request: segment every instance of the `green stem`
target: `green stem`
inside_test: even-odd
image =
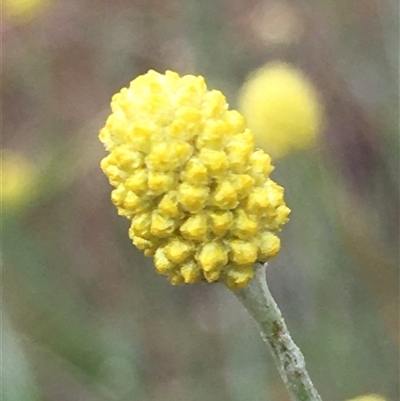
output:
[[[270,292],[266,282],[265,275],[266,264],[257,266],[255,276],[247,287],[234,292],[237,297],[243,304],[252,317],[255,319],[259,326],[263,340],[268,344],[275,360],[280,374],[290,394],[293,401],[321,401],[321,398],[314,386],[307,372],[303,355],[292,339],[279,309]]]

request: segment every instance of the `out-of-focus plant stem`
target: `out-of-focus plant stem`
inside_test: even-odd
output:
[[[321,398],[314,386],[310,378],[306,369],[304,357],[300,350],[294,342],[291,337],[281,313],[269,290],[265,277],[266,264],[257,266],[255,276],[247,287],[235,292],[235,294],[258,324],[260,329],[260,333],[263,339],[269,346],[274,358],[281,376],[290,394],[293,401],[321,401]]]

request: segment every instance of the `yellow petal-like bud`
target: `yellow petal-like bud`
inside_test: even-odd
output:
[[[173,173],[168,173],[157,171],[150,171],[148,177],[148,187],[152,194],[156,196],[163,194],[174,188],[174,186],[177,182],[177,179]]]
[[[208,199],[209,193],[208,189],[203,187],[191,185],[186,183],[182,183],[178,189],[178,200],[184,208],[189,212],[197,212],[203,209]]]
[[[125,182],[125,186],[128,190],[132,191],[137,194],[139,194],[145,192],[148,188],[147,181],[148,183],[148,171],[145,169],[137,169],[128,177],[127,178]]]
[[[174,232],[176,224],[176,220],[164,216],[156,210],[152,213],[150,233],[156,237],[161,238],[170,236]]]
[[[270,232],[266,232],[259,235],[257,241],[258,239],[258,260],[264,262],[276,256],[280,249],[280,239],[274,234]]]
[[[204,164],[199,160],[194,158],[189,160],[184,169],[181,173],[181,179],[186,182],[196,184],[202,183],[207,184],[209,180],[208,170]]]
[[[180,230],[182,236],[186,239],[200,241],[205,241],[207,233],[207,218],[205,214],[197,214],[190,217],[181,225]]]
[[[221,209],[233,209],[237,207],[238,203],[238,196],[234,186],[228,181],[222,181],[217,187],[215,191],[212,196],[212,204],[217,207]]]
[[[245,287],[253,277],[254,273],[254,269],[252,264],[248,265],[227,265],[230,266],[226,270],[224,281],[229,289],[237,289]]]
[[[186,241],[176,238],[167,243],[164,249],[165,254],[170,261],[177,264],[185,261],[193,251],[194,246]]]
[[[244,211],[240,209],[235,212],[234,219],[233,227],[231,231],[234,236],[241,239],[245,239],[253,237],[257,233],[258,229],[258,221],[253,217],[251,217]]]
[[[229,211],[210,211],[209,215],[210,217],[211,228],[215,236],[221,237],[225,235],[232,226],[233,222],[233,216],[231,212]]]
[[[182,215],[178,204],[176,191],[171,191],[169,192],[163,196],[158,205],[158,209],[163,215],[176,218]]]
[[[182,264],[182,266],[180,270],[181,275],[183,278],[185,283],[191,284],[199,281],[202,279],[203,275],[201,268],[194,260],[191,260],[187,262]]]
[[[148,238],[150,235],[150,230],[152,221],[151,217],[151,213],[142,213],[140,214],[136,214],[132,219],[131,227],[129,232],[131,237],[135,236],[139,236],[143,238]]]
[[[160,248],[158,248],[155,253],[154,258],[154,263],[157,270],[160,274],[169,274],[169,273],[173,268],[174,267],[173,263],[169,260],[165,254],[164,250]]]
[[[219,272],[222,268],[227,263],[228,259],[227,251],[220,245],[215,242],[210,243],[206,243],[202,248],[198,254],[196,258],[202,268],[204,272]]]
[[[153,256],[156,269],[174,284],[222,281],[231,289],[242,288],[253,278],[255,261],[264,262],[277,254],[280,247],[279,239],[272,233],[279,231],[288,218],[289,210],[283,199],[283,189],[268,177],[273,169],[270,158],[263,150],[254,150],[254,134],[246,127],[244,117],[235,110],[230,110],[222,92],[207,89],[203,78],[189,75],[181,77],[170,70],[163,74],[150,71],[131,82],[130,86],[113,96],[111,104],[112,112],[99,136],[109,153],[100,164],[114,189],[111,197],[120,214],[131,220],[129,235],[135,245],[148,256]]]
[[[219,151],[207,148],[202,148],[199,155],[199,159],[208,170],[210,177],[216,177],[220,174],[226,171],[228,164],[228,159],[226,155],[223,151]]]
[[[240,240],[232,240],[230,244],[231,248],[231,261],[239,265],[250,265],[257,261],[257,255],[258,247],[253,243]]]

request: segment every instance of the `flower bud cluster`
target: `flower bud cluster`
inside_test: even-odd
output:
[[[275,235],[287,221],[290,210],[284,202],[283,189],[268,177],[273,169],[270,158],[264,151],[254,149],[254,136],[246,126],[244,118],[236,110],[230,110],[222,92],[207,89],[203,78],[190,75],[182,76],[168,70],[164,75],[151,70],[146,74],[138,77],[111,99],[112,112],[100,134],[100,139],[109,153],[100,164],[114,189],[111,198],[119,213],[131,221],[129,234],[135,246],[154,258],[154,263],[158,272],[167,276],[172,284],[221,281],[232,290],[246,286],[253,276],[255,262],[264,262],[278,254],[281,240]]]

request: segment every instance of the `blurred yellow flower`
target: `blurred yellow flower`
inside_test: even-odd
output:
[[[190,75],[182,76],[168,70],[164,75],[151,70],[146,74],[138,77],[111,99],[112,112],[99,136],[109,153],[100,164],[114,189],[111,197],[120,214],[132,221],[129,234],[135,246],[143,250],[147,256],[153,256],[157,271],[167,276],[173,284],[222,281],[231,289],[245,287],[253,276],[255,261],[263,262],[275,256],[280,248],[280,240],[275,234],[288,219],[289,209],[283,200],[283,189],[269,178],[272,167],[270,157],[261,150],[255,151],[253,134],[245,125],[244,119],[236,110],[230,110],[222,92],[208,90],[203,78]]]
[[[2,3],[4,15],[9,18],[22,22],[28,22],[33,19],[39,14],[45,10],[50,0],[3,0]]]
[[[36,169],[22,154],[9,150],[2,150],[1,155],[1,177],[0,194],[3,211],[14,212],[20,209],[30,202],[34,192],[36,176]]]
[[[244,84],[239,94],[239,108],[246,119],[247,125],[255,133],[256,145],[264,149],[275,158],[283,156],[298,149],[305,149],[311,147],[315,141],[321,126],[323,111],[315,89],[302,72],[286,63],[280,62],[273,62],[252,73]]]
[[[375,394],[371,394],[367,395],[359,396],[350,400],[346,400],[349,401],[386,401],[386,399],[379,395]]]

